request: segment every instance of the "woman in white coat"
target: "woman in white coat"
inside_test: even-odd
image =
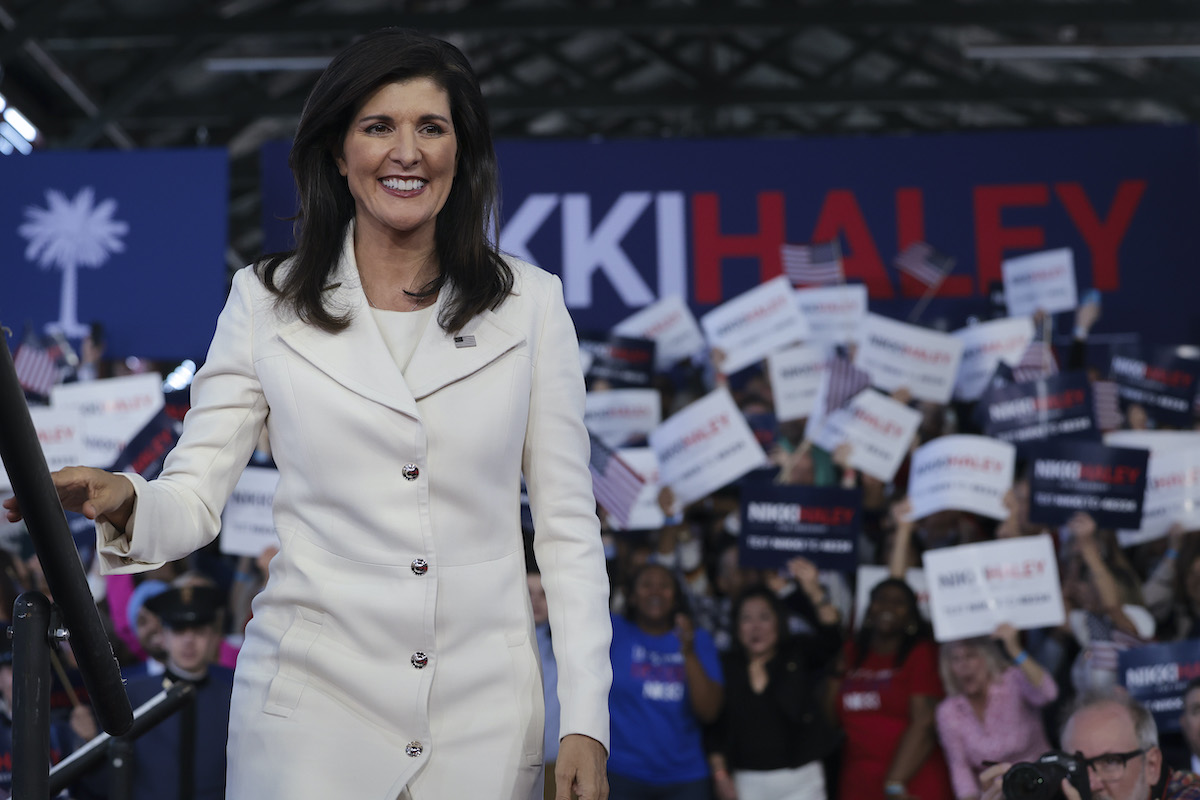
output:
[[[221,510],[265,425],[280,474],[273,512],[281,544],[264,591],[256,598],[237,669],[231,716],[227,797],[261,800],[526,798],[541,797],[543,703],[520,533],[519,484],[525,474],[558,664],[562,739],[556,766],[560,798],[604,799],[610,684],[608,586],[588,467],[588,438],[582,421],[584,392],[575,334],[557,277],[499,254],[486,238],[497,191],[497,170],[479,84],[462,54],[444,41],[390,29],[366,36],[333,60],[306,102],[290,158],[300,197],[298,248],[238,272],[203,368],[196,377],[183,437],[157,480],[71,467],[54,475],[65,506],[97,520],[100,558],[109,572],[137,572],[184,556],[217,536]]]

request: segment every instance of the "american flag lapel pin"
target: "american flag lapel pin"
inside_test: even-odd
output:
[[[461,348],[476,347],[476,338],[472,335],[465,335],[463,336],[455,336],[454,341],[456,348]]]

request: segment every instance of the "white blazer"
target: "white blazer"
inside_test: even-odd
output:
[[[348,330],[329,335],[280,308],[249,267],[238,272],[203,369],[196,375],[182,439],[153,483],[131,474],[138,496],[127,534],[99,525],[99,551],[108,572],[137,572],[186,556],[218,535],[221,511],[265,424],[280,477],[273,513],[281,544],[265,589],[256,599],[237,667],[232,706],[227,796],[234,800],[395,799],[406,786],[414,798],[540,798],[544,710],[520,529],[519,480],[524,472],[535,526],[535,547],[549,606],[562,710],[560,734],[583,733],[608,746],[609,642],[608,585],[588,466],[589,443],[583,423],[584,391],[576,338],[557,277],[513,258],[514,291],[498,309],[477,315],[455,338],[437,326],[445,289],[402,377],[368,309],[353,256],[352,226],[328,295],[331,308],[354,314]]]

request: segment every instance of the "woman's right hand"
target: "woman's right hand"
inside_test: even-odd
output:
[[[88,467],[68,467],[50,474],[64,510],[83,514],[87,519],[111,523],[120,530],[124,530],[133,511],[135,496],[133,485],[126,477],[100,469]],[[11,497],[2,502],[9,522],[19,522],[24,515],[15,497]]]
[[[714,774],[714,787],[717,800],[738,800],[738,795],[735,783],[729,772],[723,770]]]

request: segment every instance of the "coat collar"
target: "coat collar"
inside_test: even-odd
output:
[[[415,402],[444,387],[474,373],[525,341],[525,337],[506,324],[495,312],[486,311],[474,318],[457,334],[448,334],[437,323],[453,287],[443,288],[409,362],[407,381],[397,367],[376,324],[362,288],[353,249],[353,222],[348,226],[340,260],[326,289],[326,304],[337,314],[350,314],[350,326],[338,333],[328,333],[302,321],[295,321],[280,330],[280,337],[300,355],[351,391],[416,419],[420,418]]]

